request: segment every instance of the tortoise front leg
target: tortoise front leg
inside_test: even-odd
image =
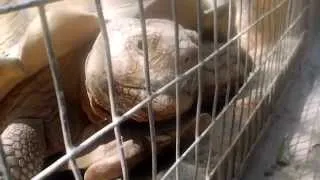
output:
[[[25,180],[30,179],[40,171],[43,165],[43,162],[45,150],[45,140],[43,132],[43,126],[40,120],[31,120],[23,119],[18,122],[10,123],[1,135],[1,139],[5,156],[5,159],[7,163],[9,171],[13,180]],[[37,123],[29,123],[35,121]]]
[[[121,176],[122,172],[119,155],[117,146],[116,141],[112,141],[109,143],[101,145],[96,149],[87,155],[78,160],[85,164],[84,160],[85,161],[90,161],[92,164],[86,169],[84,177],[85,180],[99,180],[114,179]],[[127,160],[127,165],[131,168],[140,162],[145,158],[144,154],[146,150],[144,145],[138,140],[131,139],[123,142],[123,146],[125,155],[126,162]]]
[[[114,179],[122,176],[122,172],[119,154],[117,146],[116,140],[106,141],[108,142],[98,142],[102,144],[92,148],[94,149],[88,153],[77,158],[76,161],[79,167],[79,168],[86,169],[84,176],[84,180],[101,180]],[[140,135],[137,132],[133,133],[129,133],[123,130],[123,141],[122,146],[124,150],[125,158],[129,169],[133,168],[142,161],[150,156],[151,152],[150,147],[150,139],[148,136]],[[173,142],[171,137],[166,135],[161,135],[156,137],[156,143],[159,151],[160,151],[171,143]],[[110,137],[103,137],[106,139],[113,138],[112,134]]]

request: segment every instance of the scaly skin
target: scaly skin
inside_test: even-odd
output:
[[[4,145],[4,149],[10,170],[14,179],[29,179],[43,168],[43,158],[58,152],[64,151],[63,147],[62,133],[58,117],[57,102],[52,82],[52,78],[48,66],[36,74],[26,79],[9,92],[5,98],[0,103],[1,138]],[[81,70],[79,67],[81,61],[78,57],[84,56],[85,52],[88,47],[81,48],[77,53],[65,56],[64,59],[67,63],[61,65],[61,73],[66,74],[72,68],[74,68],[74,74],[69,74],[69,76],[64,76],[63,83],[68,102],[73,106],[68,106],[70,121],[70,125],[73,142],[77,142],[83,130],[89,123],[85,116],[75,102],[80,97],[70,96],[71,93],[80,95],[79,84],[76,80],[80,78],[80,74],[76,72]],[[65,81],[69,78],[74,80],[78,83],[69,83]],[[79,61],[70,61],[73,59],[79,59]],[[67,91],[72,89],[72,91]]]

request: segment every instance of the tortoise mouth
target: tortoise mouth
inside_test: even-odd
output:
[[[140,124],[143,126],[147,125],[148,123],[148,112],[147,108],[143,107],[142,108],[138,110],[132,114],[127,118],[126,122],[132,122],[129,124]],[[93,99],[92,104],[92,106],[93,112],[97,118],[105,122],[105,121],[110,122],[112,121],[112,118],[111,113],[109,109],[107,110],[106,106],[101,105],[97,103]],[[127,112],[125,111],[127,110],[121,110],[117,109],[116,112],[118,115],[122,115]],[[170,124],[169,121],[173,118],[169,118],[165,121],[155,121],[158,122],[162,122],[158,124]],[[128,123],[123,123],[126,124]]]
[[[126,121],[121,124],[121,128],[124,130],[128,129],[130,131],[140,131],[138,132],[142,134],[141,135],[149,136],[150,134],[150,126],[148,121],[143,122],[131,121]],[[171,131],[174,132],[176,129],[176,117],[172,117],[174,118],[171,118],[166,121],[155,121],[155,127],[157,131],[157,134],[165,134]],[[188,112],[182,114],[180,118],[184,120],[182,121],[181,122],[181,126],[183,127],[188,124],[192,121],[194,121],[194,118],[190,118],[193,117],[194,113],[193,111],[186,111]]]
[[[116,115],[123,115],[148,97],[146,89],[142,88],[132,88],[128,89],[123,87],[121,91],[116,92],[122,95],[127,91],[134,90],[135,94],[127,95],[123,97],[116,96],[115,101]],[[170,121],[174,117],[175,113],[175,102],[173,98],[169,97],[171,100],[170,102],[166,101],[168,98],[168,96],[164,94],[161,94],[156,98],[152,100],[154,116],[157,122],[163,122]],[[110,104],[102,104],[97,100],[95,98],[91,98],[91,107],[93,114],[98,117],[99,121],[112,121],[111,111]],[[126,117],[128,120],[141,123],[145,123],[149,121],[148,115],[148,111],[147,107],[142,107],[137,110]]]
[[[112,120],[111,117],[112,117],[110,112],[108,111],[107,111],[106,107],[105,107],[97,102],[95,99],[91,99],[90,101],[91,111],[92,109],[91,113],[92,112],[91,114],[94,114],[94,117],[90,117],[95,121],[93,122],[99,122],[104,121],[110,122]],[[97,121],[96,120],[96,119],[100,119]]]
[[[149,94],[145,84],[139,83],[140,84],[132,83],[120,83],[116,80],[113,81],[114,93],[114,98],[115,108],[117,115],[122,115],[126,113],[131,109],[135,107],[140,103],[146,100],[149,96]],[[107,84],[100,81],[98,85],[88,83],[89,87],[87,94],[89,98],[91,110],[95,115],[93,116],[98,116],[98,120],[103,121],[107,120],[111,121],[111,105],[110,105],[108,89],[106,86],[101,86],[101,84]],[[173,118],[176,114],[176,106],[175,93],[174,88],[172,89],[169,88],[152,99],[152,107],[156,121],[168,121]],[[189,88],[181,88],[181,92],[183,100],[180,110],[182,112],[186,112],[190,107],[194,100],[192,90]],[[145,104],[144,106],[135,111],[129,115],[128,119],[139,122],[148,122],[148,110]],[[157,87],[163,84],[151,84],[151,93],[155,93],[161,88]]]

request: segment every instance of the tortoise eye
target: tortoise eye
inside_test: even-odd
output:
[[[138,53],[138,54],[142,55],[144,54],[143,37],[140,36],[142,35],[137,35],[129,38],[128,39],[126,43],[126,46],[128,50],[134,54]],[[151,34],[147,36],[147,43],[149,55],[149,56],[151,59],[154,55],[156,51],[157,54],[158,48],[158,44],[160,40],[159,36]]]

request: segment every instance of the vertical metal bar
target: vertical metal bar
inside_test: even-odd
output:
[[[276,69],[276,56],[278,45],[277,47],[276,45],[275,50],[272,54],[272,56],[270,60],[271,65],[270,66],[270,70],[272,73],[271,78],[270,76],[268,81],[270,81],[271,82],[272,80],[276,75],[277,74]],[[272,25],[271,23],[272,29],[272,35],[271,33],[272,38],[272,42],[278,43],[277,39],[276,38],[277,29],[275,21],[276,21],[275,16],[274,16],[270,18],[272,19],[272,23]],[[273,107],[273,96],[271,92],[270,94],[270,104],[271,110]],[[274,0],[271,0],[271,8],[274,9],[276,5],[275,4]],[[277,10],[273,13],[275,14]],[[268,88],[268,85],[267,86]]]
[[[215,89],[213,102],[211,120],[212,122],[216,120],[216,114],[217,104],[219,89],[219,80],[218,76],[219,76],[217,64],[217,56],[215,56],[213,57],[214,65],[214,73]],[[214,52],[218,47],[218,40],[217,21],[217,0],[213,0],[213,9],[214,7],[213,16],[213,39],[214,39],[213,48]],[[213,136],[214,134],[213,133],[214,129],[212,128],[211,127],[209,138],[210,139],[209,146],[209,150],[207,163],[206,168],[206,179],[210,178],[209,177],[210,167],[212,154],[213,152],[213,143],[212,139],[214,138]]]
[[[255,27],[251,27],[246,33],[247,39],[246,43],[246,47],[245,51],[247,52],[245,55],[245,67],[244,69],[245,73],[244,73],[246,78],[249,73],[248,70],[248,61],[249,63],[248,57],[251,52],[250,45],[249,41],[250,39],[252,28],[253,28]],[[250,26],[251,24],[251,7],[250,9],[251,0],[245,0],[246,2],[244,3],[245,9],[247,12],[247,26]],[[245,81],[247,80],[243,79],[243,83],[247,82]],[[245,28],[247,28],[246,26]]]
[[[265,18],[269,18],[271,17],[266,17],[265,16],[265,11],[260,13],[265,17],[261,27],[262,29],[261,36],[260,51],[259,58],[260,72],[258,76],[257,85],[255,88],[256,89],[254,97],[255,97],[254,103],[256,104],[259,100],[261,100],[263,95],[262,92],[262,88],[264,83],[264,77],[265,73],[266,63],[265,64],[266,59],[264,55],[264,48],[265,44],[264,41],[265,35],[265,31],[268,19]],[[261,122],[261,118],[259,118],[259,115],[256,115],[256,126],[254,126],[256,131],[258,131],[260,128]],[[262,9],[265,9],[267,4],[266,5],[267,1],[266,0],[262,0]],[[268,52],[268,45],[266,45],[266,52]],[[256,112],[259,113],[260,111]],[[257,135],[259,134],[254,134]]]
[[[196,113],[196,120],[195,135],[195,139],[196,141],[199,137],[199,127],[201,110],[202,98],[202,66],[200,66],[197,70],[198,90],[197,106]],[[203,59],[202,56],[202,15],[203,13],[201,5],[201,0],[197,0],[196,7],[197,5],[197,22],[198,42],[198,51],[197,55],[198,63],[201,63]],[[197,179],[198,171],[198,164],[199,166],[198,157],[199,149],[198,147],[199,145],[198,142],[195,146],[195,171],[193,179],[195,180]]]
[[[259,64],[262,64],[262,59],[264,56],[263,57],[264,52],[264,48],[265,42],[264,44],[265,32],[265,26],[267,21],[266,17],[267,18],[265,15],[265,11],[263,11],[262,14],[264,17],[264,19],[262,23],[261,41],[260,46],[261,50],[260,48]],[[266,5],[267,1],[266,0],[262,0],[262,6],[263,6],[262,8],[263,10],[266,9]]]
[[[248,145],[247,149],[246,158],[247,158],[250,152],[250,150],[254,142],[254,138],[255,138],[253,131],[253,129],[252,125],[255,120],[254,117],[255,119],[255,113],[252,113],[252,117],[251,115],[250,118],[251,116],[250,121],[247,128],[248,130]]]
[[[292,3],[292,13],[290,18],[292,22],[296,14],[296,10],[297,6],[296,8],[297,1],[294,1],[293,5]],[[291,30],[291,37],[295,38],[296,34],[295,33],[296,26],[295,28]]]
[[[254,28],[253,26],[247,33],[246,52],[247,52],[245,56],[245,78],[248,74],[248,63],[249,59],[248,58],[248,54],[252,52],[249,51],[251,50],[249,42],[251,34],[250,31],[252,31],[252,28]],[[252,1],[250,0],[246,0],[245,5],[244,4],[246,11],[247,9],[247,21],[249,27],[251,24],[251,11],[252,11],[251,7]],[[244,123],[243,122],[244,110],[245,110],[244,107],[246,102],[245,101],[243,97],[241,103],[241,107],[240,116],[241,116],[240,120],[240,124]],[[245,156],[244,147],[245,147],[244,144],[241,148],[240,153],[239,151],[241,161],[242,161],[244,156]],[[245,119],[244,120],[247,121],[248,116],[246,117],[244,117]],[[244,82],[246,81],[244,78]]]
[[[220,167],[218,167],[217,172],[218,180],[223,180],[224,178],[223,179],[224,175],[224,171],[222,169],[224,163],[221,163]]]
[[[280,18],[279,25],[279,33],[276,37],[280,39],[279,41],[280,41],[279,53],[278,68],[279,76],[280,74],[283,69],[283,64],[285,64],[285,62],[282,62],[286,60],[284,58],[283,60],[284,48],[283,49],[284,42],[283,44],[284,38],[281,39],[279,37],[283,34],[284,30],[283,31],[285,23],[286,22],[282,22],[285,20],[284,13],[285,6],[284,8],[285,3],[284,3],[279,10],[280,11],[279,14]],[[284,1],[289,1],[287,0],[286,0]]]
[[[242,69],[240,66],[241,62],[240,61],[241,59],[239,58],[243,58],[241,56],[242,47],[241,49],[241,38],[242,37],[238,38],[237,43],[237,65],[238,75],[236,83],[236,88],[238,91],[240,84],[240,76]],[[240,28],[238,29],[242,30],[242,1],[244,0],[239,0],[239,4],[234,5],[237,6],[234,8],[238,9],[236,11],[240,17],[239,18],[239,22],[238,22],[240,26]],[[245,75],[244,77],[246,77]]]
[[[234,169],[235,167],[233,174],[234,172],[234,179],[238,177],[239,177],[241,164],[240,159],[240,155],[239,150],[241,145],[241,141],[242,140],[238,139],[237,144],[234,146],[236,147],[235,151],[234,155],[235,153]]]
[[[253,61],[256,62],[257,62],[257,55],[258,41],[258,37],[259,25],[261,25],[264,19],[263,18],[260,22],[253,27],[254,31],[254,54],[252,58]],[[260,3],[259,5],[260,1],[262,0],[259,0],[259,2],[255,2],[257,7],[254,6],[254,3],[250,4],[250,8],[252,8],[253,13],[254,11],[253,17],[254,22],[255,20],[259,19],[260,15],[261,15],[260,12]],[[250,94],[250,100],[251,98],[251,92]],[[250,113],[250,108],[248,108],[249,110]],[[249,112],[248,114],[250,114]],[[260,67],[260,64],[259,65]]]
[[[243,113],[243,108],[244,102],[244,98],[241,98],[241,107],[239,117],[239,125],[238,129],[240,132],[242,123],[243,117],[242,119]],[[241,31],[243,27],[242,26],[242,12],[243,14],[242,9],[243,3],[242,1],[244,0],[240,0],[240,5],[239,5],[235,8],[240,8],[239,15],[240,13],[240,19],[239,21]],[[243,70],[241,69],[240,68],[240,54],[239,50],[241,47],[241,36],[238,40],[238,54],[237,56],[239,65],[238,70],[239,68],[239,72]],[[244,74],[245,79],[244,77],[245,80],[247,76],[246,69],[247,65],[247,61],[245,59],[245,68],[243,74],[244,72]],[[245,57],[247,60],[248,56],[248,50],[245,52],[247,52],[245,56],[247,57]],[[241,58],[243,58],[242,56]]]
[[[248,153],[250,147],[249,142],[250,144],[250,136],[249,125],[248,125],[246,130],[245,131],[245,138],[244,136],[245,142],[244,150],[243,154],[244,152],[243,156],[244,160],[245,160]]]
[[[262,19],[253,27],[254,31],[254,39],[255,37],[254,44],[254,53],[253,57],[251,57],[253,62],[256,62],[257,65],[257,58],[258,40],[258,35],[259,27],[257,26],[261,25],[264,19]],[[250,8],[252,12],[253,10],[253,19],[250,20],[250,23],[252,20],[255,21],[260,18],[261,12],[259,11],[260,9],[260,2],[256,2],[258,7],[256,7],[255,8],[254,3],[250,3]],[[251,86],[249,91],[250,91],[247,104],[246,106],[247,108],[247,114],[248,114],[246,118],[250,117],[251,111],[252,97],[253,87]],[[260,65],[262,64],[258,64],[258,67],[262,66]],[[255,86],[254,84],[253,86]],[[260,36],[260,33],[259,34]]]
[[[232,108],[232,125],[231,129],[230,142],[229,144],[231,144],[234,138],[234,137],[232,136],[237,135],[235,134],[239,132],[236,130],[238,130],[235,126],[235,121],[239,121],[235,119],[237,118],[236,115],[236,111],[237,105],[236,107],[236,102],[235,102],[230,106],[234,106],[230,108]],[[231,173],[232,177],[235,173],[234,173],[236,157],[236,152],[234,151],[232,151],[232,155],[229,156],[231,156],[230,159],[231,163],[230,165],[232,169]],[[237,91],[239,90],[237,89],[236,89]]]
[[[251,114],[251,110],[252,98],[253,87],[250,87],[250,90],[247,91],[251,91],[249,93],[248,101],[246,105],[245,106],[247,109],[247,116],[245,117],[246,119],[246,121],[248,121],[248,117],[249,118]]]
[[[272,34],[273,39],[272,42],[275,42],[277,45],[273,54],[272,61],[272,65],[270,66],[272,70],[272,76],[270,80],[270,83],[278,74],[277,69],[278,53],[279,43],[279,39],[277,39],[277,34],[281,32],[278,32],[279,28],[279,25],[276,24],[277,20],[274,15],[272,18],[273,22],[272,24],[273,30],[272,29],[273,35]],[[272,111],[275,105],[274,89],[272,88],[270,91],[270,107],[271,111]],[[277,0],[271,0],[272,6],[272,10],[280,4],[274,2]],[[276,12],[282,7],[280,7],[275,10],[274,14],[278,13]]]
[[[291,10],[292,4],[292,0],[288,0],[289,2],[288,1],[288,6],[286,20],[287,21],[286,24],[286,28],[289,28],[290,24],[290,20],[291,12],[292,12]],[[286,33],[286,47],[284,47],[288,50],[290,48],[289,44],[290,46],[289,41],[290,37],[289,34],[291,33]],[[286,58],[289,57],[289,52],[287,52],[286,57]]]
[[[291,18],[292,21],[295,17],[297,13],[297,9],[296,11],[297,7],[297,2],[296,0],[293,4],[293,10],[292,8],[293,12]],[[293,29],[292,30],[291,36],[294,38],[297,36],[296,33],[297,26]]]
[[[230,46],[233,44],[231,44],[227,47],[226,51],[227,55],[226,62],[227,60],[227,65],[226,69],[227,73],[227,86],[225,100],[225,104],[223,105],[227,106],[229,101],[231,86],[230,65]],[[232,11],[232,0],[229,0],[228,3],[229,3],[228,13],[228,28],[227,37],[227,41],[230,41],[231,37],[231,29]],[[230,119],[226,119],[226,113],[224,113],[224,115],[222,125],[221,139],[220,146],[220,153],[224,152],[223,151],[225,136],[226,120],[230,121]]]
[[[282,51],[281,56],[282,54],[281,66],[282,66],[287,63],[282,62],[285,61],[287,59],[288,53],[288,48],[287,44],[288,38],[287,33],[285,33],[287,28],[289,27],[288,21],[288,17],[290,8],[291,0],[286,0],[287,2],[287,6],[286,8],[283,4],[283,9],[287,11],[282,12],[283,16],[283,21],[281,36],[284,36],[281,41],[282,41],[281,46],[282,44]],[[286,70],[284,69],[282,68],[282,70]]]
[[[281,20],[283,19],[282,14],[283,5],[280,5],[282,6],[278,9],[277,9],[279,16],[280,16],[278,22],[279,20],[279,24],[277,24],[278,32],[276,35],[277,41],[279,41],[279,46],[277,50],[276,66],[277,76],[279,75],[281,69],[280,65],[282,60],[281,57],[282,51],[281,53],[283,43],[282,42],[282,38],[281,41],[278,37],[281,33],[282,35],[282,22]],[[285,1],[287,0],[283,0]]]
[[[300,30],[301,32],[300,28],[301,30],[301,24],[303,23],[299,23],[298,27],[297,25],[295,32],[296,30],[295,35],[297,38],[299,35]],[[300,8],[299,5],[300,2],[298,1],[296,2],[297,4],[295,9],[299,9]],[[297,16],[298,16],[298,12],[294,15]]]
[[[178,78],[180,73],[180,67],[179,60],[180,56],[179,41],[179,27],[177,19],[177,5],[176,0],[171,0],[172,16],[172,18],[174,22],[174,31],[175,51],[175,77]],[[177,161],[180,157],[180,138],[181,130],[180,123],[181,125],[180,118],[180,99],[179,86],[179,82],[176,82],[175,86],[176,100],[176,159]],[[180,179],[179,170],[179,164],[176,168],[176,179],[178,180]]]
[[[247,39],[246,43],[246,47],[245,52],[246,50],[245,59],[245,63],[244,74],[246,78],[248,74],[248,62],[249,62],[248,58],[250,51],[250,47],[249,42],[251,32],[250,34],[251,29],[255,27],[253,27],[246,32]],[[246,2],[244,4],[245,8],[244,6],[245,11],[247,11],[247,23],[249,27],[251,24],[251,7],[250,9],[251,0],[245,0]],[[241,128],[241,126],[243,122],[244,108],[245,102],[243,97],[241,100],[240,118],[239,121],[239,131]],[[247,82],[246,81],[245,77],[243,80],[243,83]],[[241,9],[243,5],[241,1]]]
[[[271,18],[269,17],[265,17],[264,21],[262,24],[261,41],[261,48],[260,52],[259,61],[260,66],[262,66],[260,72],[261,72],[259,76],[258,77],[258,84],[256,88],[255,101],[256,102],[260,99],[262,98],[262,87],[264,82],[264,78],[263,77],[265,73],[264,68],[265,70],[266,63],[264,63],[266,60],[265,56],[263,56],[264,52],[264,45],[265,45],[264,41],[265,35],[265,31],[268,19],[265,18]],[[263,5],[262,9],[265,9],[266,7],[266,0],[264,0],[262,1]],[[268,46],[270,45],[266,45],[266,50],[268,53]],[[265,13],[266,12],[263,12],[263,17]],[[267,34],[268,36],[268,31]],[[263,62],[263,66],[262,64]]]
[[[263,66],[261,71],[262,73],[262,75],[260,83],[259,92],[257,92],[257,96],[260,98],[262,98],[264,94],[264,89],[267,84],[267,80],[266,80],[265,76],[267,72],[267,68],[269,63],[269,60],[267,56],[268,52],[269,52],[272,50],[272,46],[269,45],[271,44],[267,44],[266,47],[266,52],[267,52],[265,56],[260,57],[261,59],[261,61],[265,62]],[[262,42],[264,42],[264,36],[267,36],[267,43],[270,42],[271,24],[271,19],[270,15],[266,21],[269,23],[265,22],[263,30],[263,36]],[[266,7],[267,4],[270,5],[270,1],[268,1],[264,0],[264,6]],[[266,28],[269,28],[266,34],[264,33]]]
[[[234,132],[235,120],[235,111],[236,107],[235,103],[233,103],[230,108],[232,108],[231,124],[229,138],[229,144],[233,143],[232,142]],[[229,8],[228,31],[228,40],[230,40],[231,35],[232,23],[231,25],[232,19],[232,4],[233,4],[232,0],[230,1],[229,2]],[[236,81],[234,87],[233,85],[235,91],[238,91],[239,85],[240,72],[238,70],[236,77]],[[240,52],[238,48],[237,50],[237,68],[241,67],[240,66],[239,62],[240,60]],[[228,48],[227,55],[228,57],[227,58],[229,62],[229,67],[230,65],[230,48]],[[237,45],[239,42],[240,37],[237,41]],[[231,85],[231,79],[229,79],[230,81],[230,87]],[[229,88],[229,92],[230,94],[230,90]],[[228,121],[230,121],[229,119]]]
[[[313,7],[317,7],[314,0],[309,0],[308,6],[312,8],[309,8],[307,22],[307,26],[306,30],[310,31],[309,32],[308,39],[308,46],[310,46],[313,40],[312,40],[316,33],[315,22],[315,16],[316,12],[314,11],[317,9]]]
[[[147,33],[144,12],[143,1],[139,0],[139,4],[140,18],[143,41],[144,59],[144,65],[145,83],[147,92],[149,97],[152,95],[150,79],[149,64],[148,46],[147,41]],[[150,133],[151,146],[152,158],[152,180],[156,180],[157,170],[157,153],[155,135],[156,134],[155,127],[155,120],[153,114],[152,105],[152,101],[149,101],[147,104]]]
[[[305,26],[304,27],[305,23],[301,21],[299,22],[301,22],[299,28],[299,35],[298,35],[299,37],[301,33],[302,33]],[[299,3],[299,8],[297,9],[303,9],[303,4],[305,3],[301,3],[301,0]],[[304,19],[306,19],[306,13],[304,13],[304,17],[305,15]]]
[[[112,66],[110,50],[109,42],[108,33],[105,22],[104,17],[102,10],[101,1],[99,0],[95,0],[95,3],[97,11],[100,27],[102,35],[104,40],[106,55],[105,62],[107,66],[106,69],[107,77],[108,83],[107,81],[108,88],[110,107],[112,119],[112,121],[118,122],[118,117],[116,113],[114,90],[113,81]],[[128,169],[127,164],[125,158],[124,150],[122,145],[121,134],[120,129],[118,124],[114,128],[114,133],[116,138],[118,151],[119,153],[120,160],[122,171],[123,178],[124,180],[129,179],[128,173]]]
[[[276,49],[269,47],[271,48],[273,52],[272,52],[271,56],[267,57],[269,59],[266,59],[267,62],[265,66],[266,66],[266,72],[272,72],[267,76],[265,76],[266,80],[264,81],[266,81],[264,85],[264,91],[266,91],[268,87],[268,83],[271,82],[272,79],[274,74],[273,69],[273,64],[274,54]],[[274,31],[275,31],[274,27],[275,27],[274,19],[271,15],[271,17],[269,17],[269,23],[270,23],[269,27],[269,31],[268,35],[269,41],[276,43],[274,35]],[[269,1],[268,4],[269,2],[270,9],[272,9],[274,8],[273,3],[273,1]]]
[[[234,157],[233,159],[235,153],[234,149],[230,151],[229,156],[228,155],[226,162],[227,160],[227,180],[232,180],[234,175],[233,170],[234,172],[234,168],[235,162],[233,161]]]
[[[243,58],[241,56],[242,49],[241,48],[241,37],[239,37],[237,41],[237,77],[235,87],[236,91],[238,91],[240,87],[241,73],[242,69],[240,65],[242,64],[241,59],[239,58]],[[233,116],[232,118],[234,122],[235,118],[238,123],[238,127],[239,128],[235,127],[236,129],[235,131],[236,133],[240,131],[241,127],[241,117],[237,116],[236,118],[236,112],[239,107],[234,102],[233,109]],[[238,28],[242,29],[242,0],[237,0],[239,1],[238,3],[240,4],[236,4],[237,2],[235,4],[236,12],[239,17],[239,22],[238,22],[240,27]],[[233,155],[232,156],[232,166],[233,170],[232,175],[235,176],[236,172],[236,164],[237,152],[239,151],[234,151]],[[244,79],[246,79],[246,76],[244,76]],[[233,134],[233,129],[232,131],[232,136]],[[234,124],[231,125],[234,126]],[[231,128],[234,129],[234,127]],[[231,137],[230,140],[232,137],[231,135]],[[241,108],[243,108],[242,106]],[[242,99],[243,101],[243,98]]]
[[[279,39],[279,34],[280,36],[283,32],[283,27],[284,23],[282,22],[283,20],[283,11],[284,5],[283,5],[279,8],[278,12],[280,17],[279,18],[279,25],[278,23],[279,33],[277,34],[277,38],[279,42],[278,54],[277,67],[278,75],[280,74],[282,67],[281,68],[282,61],[285,59],[282,59],[283,51],[283,39]],[[288,0],[284,0],[286,1]]]
[[[55,56],[52,44],[52,40],[50,34],[47,19],[45,12],[44,6],[42,5],[38,7],[38,8],[41,20],[41,22],[43,33],[45,38],[44,39],[46,46],[47,53],[48,57],[49,65],[52,77],[54,87],[57,99],[59,111],[59,117],[61,125],[66,153],[70,153],[73,147],[72,143],[71,138],[70,130],[68,121],[66,104],[63,90],[61,84],[61,74],[59,68],[58,62]],[[81,174],[78,168],[74,159],[70,159],[69,162],[71,166],[74,177],[78,180],[81,180],[82,178]]]
[[[232,21],[232,4],[233,4],[232,0],[229,0],[228,17],[228,28],[227,37],[227,41],[230,41],[231,37]],[[231,84],[231,80],[230,73],[227,73],[227,87],[225,101],[225,105],[227,105],[229,101],[230,95]],[[227,47],[227,72],[230,72],[230,49],[231,43],[229,47]]]
[[[283,58],[281,59],[286,59],[288,56],[288,49],[289,51],[288,42],[288,38],[287,34],[284,34],[284,33],[289,26],[289,20],[288,20],[290,8],[291,0],[287,0],[288,6],[287,4],[285,15],[284,13],[285,17],[284,28],[282,35],[286,36],[283,39],[283,45],[284,53],[282,54]]]

